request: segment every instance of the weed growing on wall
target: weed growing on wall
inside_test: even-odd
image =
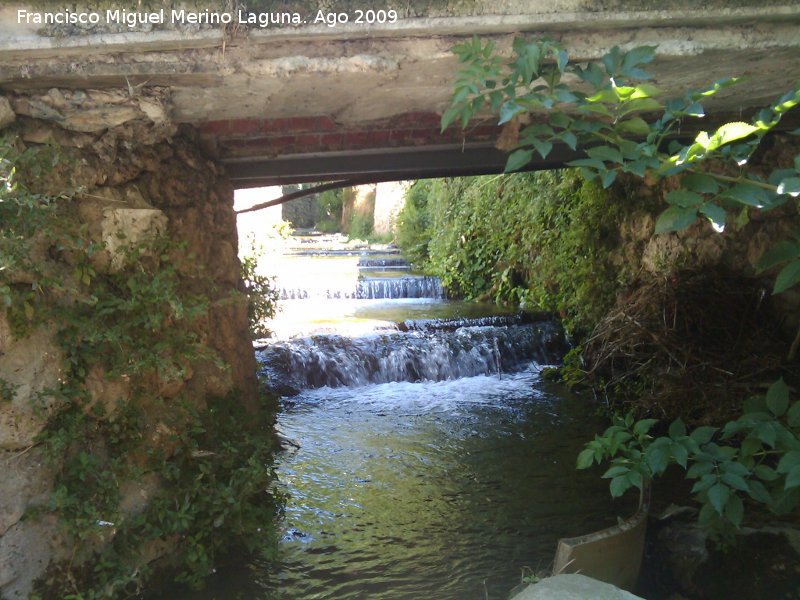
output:
[[[52,566],[40,584],[42,597],[113,598],[138,594],[153,573],[151,562],[167,553],[158,568],[168,567],[180,581],[199,586],[225,550],[235,546],[269,554],[275,546],[273,522],[280,509],[280,494],[273,489],[272,455],[275,451],[271,409],[247,414],[237,396],[199,401],[205,393],[182,385],[196,369],[225,369],[204,338],[202,326],[214,304],[233,301],[216,293],[182,245],[158,237],[131,244],[110,262],[104,245],[93,241],[71,207],[80,189],[56,199],[31,192],[21,181],[35,176],[37,166],[62,159],[50,148],[23,149],[14,138],[5,137],[0,144],[0,218],[4,225],[0,243],[0,305],[17,338],[41,327],[52,329],[64,360],[58,388],[41,392],[57,402],[52,416],[37,440],[57,474],[48,504],[28,512],[29,519],[55,514],[71,559]],[[272,295],[261,295],[260,316],[272,310]],[[10,385],[2,385],[3,396],[14,391]]]

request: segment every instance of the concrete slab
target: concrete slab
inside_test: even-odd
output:
[[[578,574],[564,574],[547,578],[536,584],[531,585],[513,598],[513,600],[642,600],[644,599],[609,584]]]

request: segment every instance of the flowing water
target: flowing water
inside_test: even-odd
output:
[[[421,281],[415,292],[429,296],[410,300],[406,282],[412,278],[399,257],[308,251],[287,257],[289,277],[278,280],[287,299],[282,316],[290,331],[303,333],[267,344],[258,354],[263,369],[276,387],[287,393],[278,422],[280,433],[300,446],[285,451],[279,459],[280,481],[290,496],[283,521],[280,566],[256,563],[219,576],[199,598],[374,599],[505,599],[524,574],[550,567],[558,538],[586,533],[612,524],[613,513],[626,514],[630,507],[612,507],[605,483],[594,474],[574,471],[578,449],[605,424],[592,416],[594,406],[539,378],[541,366],[556,361],[564,343],[558,326],[489,308],[444,300],[437,282]],[[360,294],[374,285],[398,294],[398,298]],[[396,270],[397,287],[386,284],[386,268]],[[378,284],[368,280],[379,269]]]

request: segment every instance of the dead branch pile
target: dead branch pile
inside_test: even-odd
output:
[[[617,300],[616,305],[598,325],[583,346],[589,380],[606,389],[607,394],[628,403],[633,402],[640,411],[665,419],[681,416],[689,423],[716,422],[733,417],[740,411],[742,401],[751,394],[763,392],[763,385],[774,379],[788,347],[771,308],[769,292],[752,280],[718,272],[686,271],[645,282]]]

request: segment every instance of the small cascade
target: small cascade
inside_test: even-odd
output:
[[[260,352],[259,362],[274,387],[282,390],[345,386],[356,387],[370,384],[396,382],[439,381],[508,372],[526,368],[532,362],[551,363],[556,361],[564,345],[563,335],[559,327],[549,321],[536,324],[498,327],[488,326],[461,327],[452,331],[424,332],[383,332],[357,338],[334,335],[320,335],[270,344]]]
[[[377,267],[386,268],[409,268],[408,262],[403,258],[398,256],[394,257],[380,257],[362,256],[358,262],[358,268],[373,268]]]
[[[418,298],[444,298],[444,292],[439,278],[430,276],[404,276],[398,277],[364,278],[359,280],[356,295],[356,299],[395,299]]]
[[[354,282],[348,281],[310,282],[302,287],[280,287],[279,296],[281,300],[326,299],[371,299],[444,298],[444,291],[438,278],[429,276],[416,276],[409,275],[397,277],[365,277]]]

